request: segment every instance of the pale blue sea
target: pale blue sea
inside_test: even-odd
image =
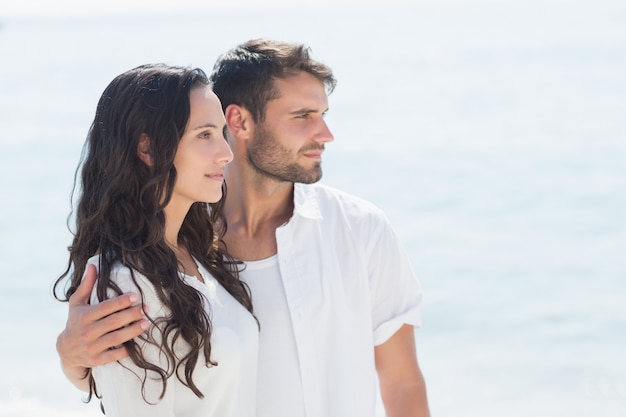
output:
[[[53,300],[49,288],[66,263],[66,248],[71,238],[66,226],[74,169],[100,93],[114,76],[141,63],[156,62],[210,67],[219,53],[252,37],[269,37],[308,43],[316,57],[333,67],[339,80],[328,118],[337,140],[326,148],[324,181],[371,200],[385,210],[405,244],[425,292],[424,326],[417,333],[418,356],[427,381],[432,414],[437,417],[626,417],[626,2],[619,0],[579,1],[416,1],[405,5],[265,7],[231,10],[117,12],[78,17],[8,16],[1,1],[0,15],[0,417],[63,417],[100,415],[96,404],[81,404],[82,395],[63,378],[53,344],[65,322],[66,306]]]

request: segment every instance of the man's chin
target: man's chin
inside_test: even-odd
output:
[[[285,181],[293,183],[312,184],[318,182],[322,177],[322,172],[321,167],[317,166],[313,168],[305,169],[302,167],[295,167],[295,166],[291,169],[278,173],[271,173],[269,170],[265,171],[265,174],[274,178],[280,181]]]
[[[305,178],[299,178],[300,181],[294,181],[296,182],[306,184],[312,184],[317,182],[321,180],[322,176],[322,172],[320,168],[319,171],[313,175],[309,176]]]

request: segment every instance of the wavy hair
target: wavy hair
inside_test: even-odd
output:
[[[67,302],[80,283],[89,258],[100,253],[99,275],[96,288],[98,299],[102,301],[122,292],[111,279],[111,273],[116,263],[128,267],[135,282],[134,271],[144,275],[153,285],[161,302],[172,313],[155,323],[162,332],[161,343],[146,334],[139,338],[158,345],[170,364],[166,370],[146,360],[135,339],[125,343],[131,360],[140,368],[158,373],[163,383],[161,398],[167,386],[167,378],[173,374],[197,396],[204,397],[192,379],[193,370],[202,352],[208,366],[217,365],[211,359],[211,321],[203,305],[203,295],[180,280],[177,257],[166,243],[164,234],[165,226],[164,208],[170,200],[177,175],[173,160],[190,115],[190,93],[192,89],[210,84],[202,69],[151,64],[137,67],[118,76],[107,86],[98,103],[96,113],[83,149],[74,184],[73,195],[80,184],[80,190],[75,213],[75,230],[66,271],[55,281],[53,290],[56,299]],[[179,244],[183,244],[194,258],[206,268],[229,293],[252,313],[252,305],[248,288],[239,279],[236,264],[225,252],[222,238],[227,228],[222,210],[223,199],[213,204],[193,203],[179,232]],[[150,137],[150,149],[153,165],[148,167],[136,154],[141,135]],[[182,358],[176,356],[172,345],[180,339],[188,345],[188,350]],[[88,370],[90,390],[87,402],[95,395],[99,396],[93,377]]]

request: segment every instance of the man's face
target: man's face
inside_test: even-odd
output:
[[[333,136],[323,118],[328,108],[328,98],[323,83],[313,76],[305,72],[299,72],[297,75],[275,81],[275,86],[279,92],[279,98],[268,102],[266,107],[265,120],[255,126],[255,134],[248,147],[248,159],[252,167],[259,173],[280,181],[306,183],[318,182],[322,175],[321,161],[325,143],[334,140]]]

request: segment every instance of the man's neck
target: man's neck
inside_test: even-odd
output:
[[[294,190],[293,182],[280,182],[269,178],[244,181],[235,176],[228,176],[227,181],[228,189],[224,209],[227,222],[227,232],[224,239],[230,254],[236,258],[243,260],[253,260],[264,259],[277,253],[275,233],[276,229],[289,220],[293,214],[294,206],[293,194]]]

